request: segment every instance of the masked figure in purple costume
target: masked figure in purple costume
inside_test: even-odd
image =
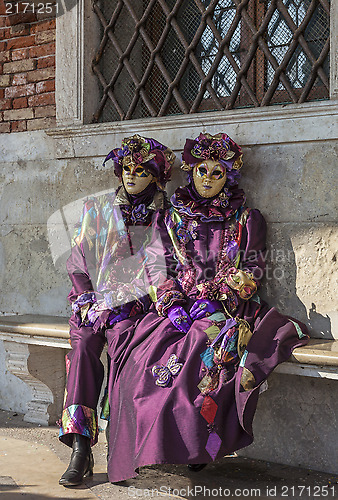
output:
[[[148,464],[188,464],[191,470],[198,471],[208,463],[253,442],[252,423],[261,386],[276,365],[288,359],[293,349],[307,343],[308,337],[305,325],[283,315],[263,302],[256,293],[264,273],[266,224],[259,210],[246,208],[244,192],[238,186],[242,161],[241,149],[225,134],[202,134],[195,140],[186,140],[182,168],[188,171],[189,185],[177,189],[171,200],[172,207],[165,216],[166,230],[153,226],[161,234],[161,238],[155,238],[146,250],[148,273],[155,283],[148,288],[153,304],[147,314],[137,322],[126,320],[116,325],[115,337],[111,339],[112,364],[109,384],[110,426],[108,477],[112,483],[136,476],[137,467]],[[158,265],[159,256],[166,256],[166,269]]]
[[[120,149],[111,150],[105,161],[112,159],[114,163],[114,172],[123,183],[116,192],[90,198],[85,202],[82,216],[77,228],[70,257],[67,262],[67,269],[73,285],[68,298],[72,305],[73,313],[70,320],[70,341],[72,349],[66,357],[67,380],[59,439],[73,449],[70,465],[59,481],[63,486],[74,486],[81,483],[85,475],[92,474],[93,460],[91,448],[98,440],[97,406],[103,379],[103,368],[100,358],[106,339],[106,333],[109,328],[110,335],[114,335],[114,325],[126,317],[132,322],[148,309],[150,302],[146,291],[139,286],[145,259],[144,249],[151,234],[151,225],[155,214],[163,213],[167,203],[163,189],[168,179],[175,156],[167,147],[154,140],[135,135],[124,140]]]

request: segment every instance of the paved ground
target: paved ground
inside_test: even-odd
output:
[[[333,475],[234,456],[226,457],[198,473],[189,472],[185,466],[150,466],[141,468],[138,478],[116,484],[109,483],[105,472],[106,452],[105,435],[101,433],[98,445],[93,448],[95,462],[94,477],[83,485],[72,489],[62,487],[58,485],[58,480],[68,464],[70,454],[69,449],[57,440],[57,427],[42,427],[24,422],[21,415],[0,410],[0,500],[15,500],[82,499],[125,500],[133,498],[182,499],[196,500],[234,498],[291,499],[312,500],[320,498],[338,499],[338,477]]]

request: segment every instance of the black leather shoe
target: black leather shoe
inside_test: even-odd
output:
[[[66,487],[76,486],[82,483],[84,477],[87,477],[93,475],[93,470],[94,462],[89,439],[79,434],[74,434],[73,443],[73,450],[68,468],[59,480],[59,484]]]
[[[198,472],[205,468],[208,465],[206,464],[188,464],[188,468],[189,470],[194,472]]]

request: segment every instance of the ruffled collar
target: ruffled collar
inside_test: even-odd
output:
[[[148,210],[156,211],[164,208],[165,204],[165,196],[163,191],[159,191],[155,186],[155,191],[150,193],[150,192],[145,193],[146,189],[138,195],[129,195],[126,191],[123,185],[118,188],[115,197],[113,201],[113,205],[122,205],[129,206],[134,208],[142,205]]]
[[[246,200],[244,191],[236,186],[230,188],[226,187],[214,198],[202,198],[194,188],[193,181],[186,186],[178,188],[171,198],[171,203],[174,209],[183,215],[193,218],[199,218],[204,222],[225,220],[231,217],[238,209],[244,205]]]

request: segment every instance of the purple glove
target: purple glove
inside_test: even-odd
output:
[[[82,307],[87,304],[92,304],[96,302],[97,301],[96,297],[95,292],[83,292],[72,304],[72,310],[75,314],[76,313],[80,312],[81,308]]]
[[[108,328],[111,327],[123,319],[127,319],[125,318],[128,317],[121,314],[110,313],[109,318],[108,317],[107,324],[106,322]]]
[[[168,310],[168,317],[173,325],[179,330],[184,333],[188,332],[192,323],[191,319],[188,314],[183,308],[183,307],[176,305],[177,306],[173,305]]]
[[[211,314],[217,311],[218,310],[222,310],[222,305],[220,301],[216,300],[202,299],[198,299],[193,305],[190,310],[189,312],[192,320],[201,319],[205,317],[207,313]]]
[[[111,312],[108,318],[107,323],[107,327],[112,326],[118,322],[128,318],[131,310],[132,308],[132,304],[129,304],[122,306],[120,311],[119,313]]]

